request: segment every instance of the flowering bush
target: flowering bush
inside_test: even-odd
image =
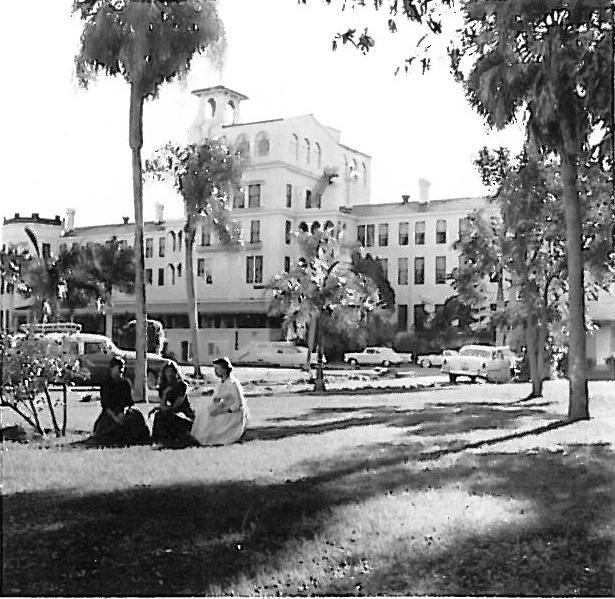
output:
[[[67,409],[67,388],[78,378],[88,378],[89,372],[82,368],[76,356],[68,353],[62,336],[54,337],[36,334],[26,335],[3,335],[0,343],[1,366],[0,405],[10,408],[41,434],[46,434],[39,417],[39,413],[47,408],[54,431],[57,437],[66,435]],[[62,397],[54,402],[50,393],[50,385],[57,385],[61,387]],[[62,411],[62,425],[59,424],[56,412],[59,404]]]

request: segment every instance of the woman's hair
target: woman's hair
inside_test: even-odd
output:
[[[175,374],[176,380],[179,381],[183,381],[182,375],[176,363],[172,361],[168,361],[162,368],[160,371],[159,382],[158,387],[160,388],[166,385],[168,380],[166,373],[168,369],[172,370]]]

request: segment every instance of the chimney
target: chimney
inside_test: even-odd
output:
[[[418,179],[419,191],[419,200],[421,203],[425,203],[429,202],[429,191],[431,184],[430,180],[423,178]]]
[[[14,216],[15,219],[19,219],[20,217],[20,213],[15,213]]]
[[[160,202],[156,202],[158,203],[155,203],[155,219],[156,223],[161,224],[164,222],[164,204]]]
[[[38,220],[39,218],[39,213],[32,213],[32,219],[34,220]]]
[[[72,231],[74,228],[75,209],[73,208],[68,208],[66,211],[65,231]]]
[[[401,196],[402,198],[402,204],[408,204],[410,196],[407,194],[405,194]]]
[[[122,216],[123,222],[124,226],[125,225],[129,224],[129,218],[128,216],[124,216],[123,218]]]

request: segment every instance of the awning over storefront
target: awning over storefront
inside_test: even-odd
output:
[[[198,312],[208,314],[233,313],[267,313],[269,309],[269,300],[260,299],[258,300],[213,301],[198,301]],[[147,307],[147,312],[152,313],[185,313],[188,309],[188,304],[184,302],[148,302]],[[121,304],[117,303],[114,307],[114,314],[119,314],[129,312],[134,312],[134,304]]]

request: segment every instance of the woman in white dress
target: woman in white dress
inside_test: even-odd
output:
[[[197,413],[191,429],[191,435],[202,445],[226,445],[238,441],[244,434],[248,418],[248,410],[241,384],[232,373],[232,365],[228,357],[222,357],[213,361],[215,373],[221,380],[214,393],[212,403],[201,408]]]

